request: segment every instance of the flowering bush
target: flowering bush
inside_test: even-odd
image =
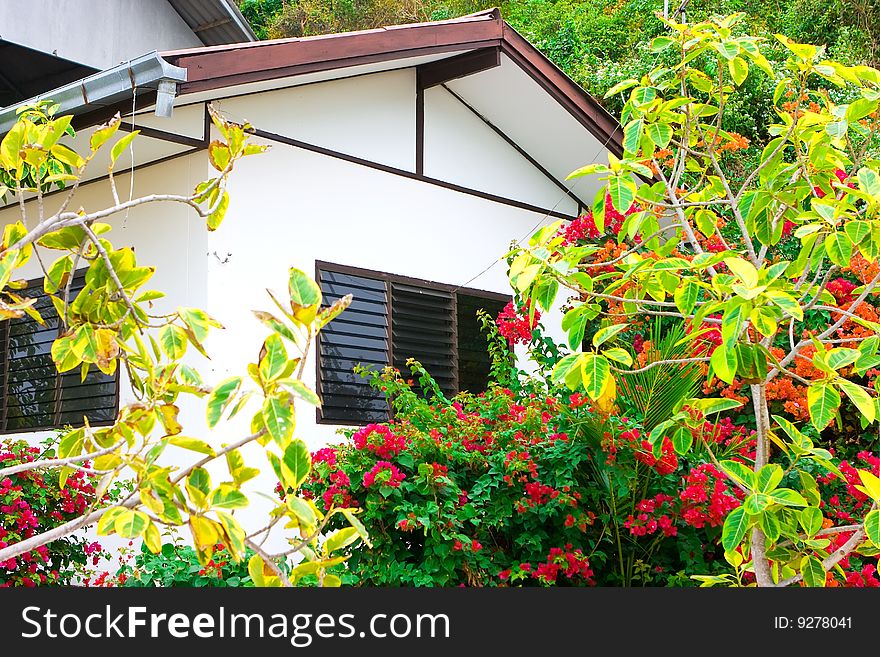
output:
[[[28,470],[0,479],[0,549],[19,541],[78,517],[95,501],[95,480],[76,470],[68,475],[64,486],[60,486],[58,470]],[[0,587],[26,586],[31,587],[47,584],[71,584],[80,572],[96,564],[104,553],[100,544],[73,534],[0,563]],[[30,463],[43,457],[46,450],[19,440],[0,441],[0,467],[7,467],[22,463]]]
[[[592,528],[597,516],[584,496],[584,466],[589,455],[584,445],[572,443],[564,432],[558,431],[558,402],[548,397],[516,398],[510,390],[494,387],[481,396],[463,395],[451,403],[430,403],[415,393],[403,379],[391,371],[374,375],[374,383],[409,411],[389,425],[371,424],[351,433],[349,441],[314,453],[312,476],[305,489],[327,509],[336,504],[357,506],[374,542],[371,549],[360,549],[349,558],[342,581],[366,585],[587,585],[595,584],[591,556],[598,542]]]
[[[362,585],[471,586],[628,585],[632,584],[691,585],[688,575],[716,571],[728,572],[729,566],[713,543],[727,512],[741,504],[742,494],[717,475],[704,450],[690,463],[678,458],[669,442],[656,458],[638,420],[598,411],[585,396],[550,387],[539,394],[540,382],[534,380],[517,391],[494,385],[481,395],[461,394],[450,403],[438,396],[427,400],[391,369],[373,375],[372,384],[384,390],[397,411],[395,422],[350,430],[348,441],[313,453],[313,473],[304,490],[326,510],[338,505],[363,509],[361,517],[373,540],[373,547],[353,553],[341,575],[343,582]],[[722,457],[745,458],[755,447],[749,429],[727,421],[705,422],[694,433],[694,440],[705,438]],[[413,374],[426,376],[419,364],[412,364]]]
[[[86,586],[99,587],[205,587],[253,587],[254,583],[248,572],[247,563],[253,552],[249,551],[245,558],[237,562],[223,545],[218,545],[207,564],[200,564],[196,551],[191,547],[183,544],[179,539],[173,542],[164,543],[160,552],[156,555],[143,545],[139,552],[132,552],[131,547],[120,550],[119,567],[114,574],[106,571],[85,582]]]

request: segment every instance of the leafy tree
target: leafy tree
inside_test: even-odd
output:
[[[21,220],[5,226],[0,247],[0,319],[28,316],[41,323],[45,321],[33,307],[36,300],[20,293],[27,283],[15,279],[16,271],[36,255],[36,247],[60,253],[53,262],[43,262],[44,284],[62,328],[50,351],[59,373],[79,369],[83,377],[95,368],[109,375],[121,368],[136,400],[121,407],[112,426],[97,429],[86,424],[67,433],[58,444],[57,458],[39,458],[0,468],[0,480],[29,470],[57,470],[62,489],[73,471],[100,477],[90,506],[74,518],[29,537],[10,541],[0,551],[0,564],[96,522],[99,533],[141,539],[154,554],[162,551],[161,527],[189,529],[200,564],[208,564],[216,550],[223,549],[237,562],[252,550],[247,569],[256,586],[292,585],[305,575],[316,575],[324,585],[339,585],[338,577],[324,574],[326,567],[344,560],[343,549],[367,535],[351,509],[333,508],[323,511],[294,492],[271,510],[264,528],[248,533],[230,512],[249,504],[243,485],[260,473],[253,463],[246,462],[241,447],[257,442],[282,487],[296,492],[310,472],[311,460],[304,442],[294,438],[294,399],[318,404],[317,395],[300,380],[309,346],[319,330],[349,304],[349,296],[323,309],[319,286],[299,269],[290,268],[288,298],[283,303],[272,296],[281,315],[255,311],[270,332],[245,377],[235,376],[209,388],[196,370],[181,361],[190,347],[205,355],[204,339],[221,324],[199,308],[181,307],[170,313],[157,313],[151,302],[165,295],[147,286],[156,268],[138,263],[133,247],[116,248],[106,237],[112,227],[102,220],[145,204],[176,203],[187,205],[206,221],[208,230],[218,230],[228,206],[227,180],[239,160],[262,152],[265,147],[248,143],[247,126],[229,122],[211,109],[211,117],[222,138],[211,143],[207,152],[216,174],[188,195],[156,194],[124,201],[118,195],[113,174],[115,162],[137,136],[137,130],[114,140],[122,121],[118,115],[93,133],[85,157],[60,142],[70,131],[71,116],[54,117],[55,106],[46,103],[23,113],[0,143],[0,170],[8,184],[0,188],[0,196],[10,193],[20,199]],[[178,419],[181,398],[205,398],[208,426],[214,429],[228,411],[229,418],[252,406],[251,434],[217,448],[206,440],[187,436]],[[94,210],[68,209],[86,169],[102,148],[110,150],[109,182],[114,205]],[[134,491],[115,504],[103,494],[125,473],[134,473]],[[162,464],[162,454],[170,444],[195,454],[188,465],[179,469]],[[56,212],[46,213],[42,197],[48,186],[61,183],[69,187]],[[279,525],[287,530],[288,547],[272,555],[263,548],[265,537]],[[224,461],[230,477],[222,483],[212,483],[206,464]],[[318,539],[330,518],[338,514],[347,518],[345,526],[323,540]],[[85,288],[72,296],[73,271],[86,265]],[[305,559],[291,571],[284,568],[285,558],[299,552]],[[36,203],[25,203],[27,193],[35,195]]]
[[[737,570],[753,572],[759,586],[824,585],[827,572],[853,551],[876,555],[880,546],[880,478],[860,469],[858,491],[870,500],[857,523],[844,527],[823,527],[815,472],[843,478],[830,456],[789,413],[771,414],[767,389],[783,378],[805,387],[809,422],[819,433],[848,406],[869,426],[878,416],[877,384],[867,386],[865,374],[880,363],[880,323],[864,316],[865,300],[880,292],[880,160],[876,159],[879,126],[880,72],[864,65],[849,66],[825,58],[824,48],[776,37],[788,53],[784,65],[772,65],[765,54],[771,47],[765,40],[738,32],[741,13],[727,17],[687,25],[668,20],[669,34],[655,38],[650,47],[671,61],[639,78],[623,81],[608,92],[627,97],[622,113],[624,157],[582,167],[570,177],[599,176],[605,181],[590,215],[600,234],[612,209],[622,220],[617,238],[634,244],[609,260],[603,247],[570,244],[557,224],[538,231],[527,246],[510,252],[510,283],[535,306],[549,309],[563,287],[576,297],[563,320],[572,352],[557,363],[552,377],[605,406],[615,399],[624,377],[669,365],[700,364],[708,379],[747,387],[755,420],[757,448],[754,460],[711,460],[745,496],[743,504],[726,516],[721,541],[728,560]],[[775,82],[772,104],[775,116],[755,167],[739,183],[725,170],[725,157],[742,139],[724,129],[724,115],[750,77],[764,75]],[[677,318],[686,324],[688,353],[633,366],[632,354],[612,344],[634,314]],[[658,459],[668,438],[679,455],[693,448],[692,429],[701,425],[705,416],[739,407],[742,402],[726,398],[689,399],[650,431],[649,440]],[[837,271],[863,262],[865,279],[842,304],[828,286]],[[586,323],[599,319],[602,323],[587,347],[581,347]],[[849,540],[829,552],[827,535],[851,531]],[[739,580],[721,575],[703,578],[708,585]],[[794,235],[788,254],[781,247],[784,233]],[[816,370],[809,378],[798,372],[802,362]],[[815,311],[827,313],[828,322],[815,322]],[[717,345],[703,338],[720,333]],[[710,443],[699,446],[712,455]]]

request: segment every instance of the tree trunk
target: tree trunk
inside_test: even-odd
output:
[[[750,385],[752,399],[756,422],[756,435],[757,439],[754,470],[758,471],[769,461],[769,412],[766,399],[765,384]],[[755,527],[752,531],[751,540],[751,551],[754,570],[758,586],[774,586],[770,565],[765,552],[765,535],[759,527]]]

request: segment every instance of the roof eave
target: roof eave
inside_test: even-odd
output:
[[[170,86],[175,86],[186,81],[187,71],[170,63],[161,57],[157,52],[153,52],[97,73],[23,101],[0,109],[0,134],[5,134],[17,121],[17,109],[21,107],[49,99],[60,105],[58,115],[71,114],[75,116],[90,113],[112,106],[125,99],[130,98],[134,89],[152,89],[171,94]]]

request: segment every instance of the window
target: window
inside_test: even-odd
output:
[[[13,433],[55,428],[67,425],[83,426],[83,415],[95,426],[114,422],[118,406],[118,387],[117,376],[108,376],[96,369],[90,370],[83,382],[79,368],[62,374],[58,373],[50,354],[52,343],[58,335],[60,322],[49,297],[44,292],[42,278],[29,282],[22,294],[38,300],[34,307],[45,320],[44,326],[27,316],[0,322],[0,343],[3,349],[0,359],[0,383],[2,387],[2,414],[0,418],[0,433]],[[71,289],[72,296],[83,288],[85,269],[76,273]]]
[[[379,272],[320,262],[317,266],[317,276],[326,305],[349,293],[353,295],[351,306],[321,331],[318,342],[318,390],[323,402],[318,416],[319,422],[357,424],[388,420],[389,408],[382,394],[369,386],[368,381],[352,371],[356,364],[380,369],[389,364],[405,372],[407,358],[417,359],[435,379],[443,392],[450,395],[463,390],[477,393],[485,390],[488,383],[490,360],[477,315],[480,308],[495,316],[511,298],[501,294],[461,288]]]

